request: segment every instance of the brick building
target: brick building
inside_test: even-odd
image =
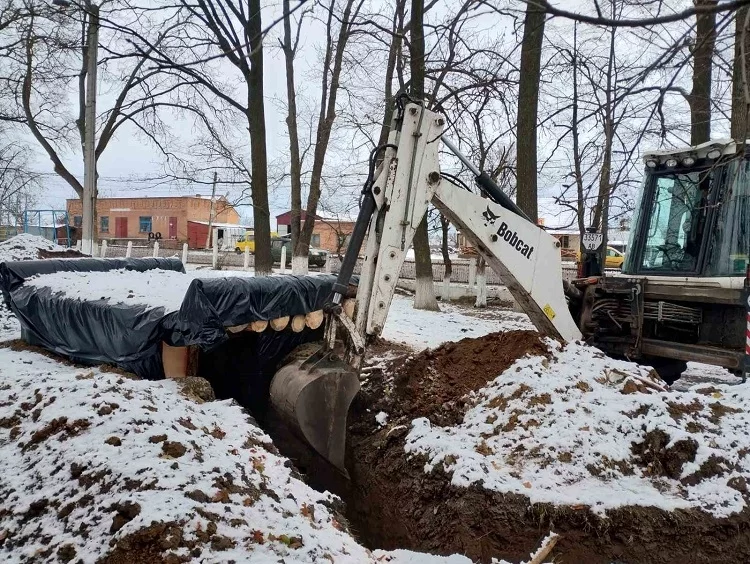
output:
[[[160,233],[163,241],[173,240],[180,243],[189,241],[190,224],[208,223],[211,212],[211,201],[209,197],[193,196],[123,198],[101,198],[97,200],[96,220],[97,238],[111,240],[129,240],[148,239],[149,233]],[[226,199],[221,197],[214,201],[213,223],[239,225],[239,214]],[[67,210],[71,224],[75,227],[80,227],[82,222],[82,204],[80,199],[68,199]]]
[[[330,218],[317,216],[316,219],[310,244],[314,247],[326,250],[332,253],[343,253],[346,249],[350,236],[353,231],[355,222],[350,220],[343,220],[336,218]],[[290,233],[291,217],[291,210],[280,215],[276,216],[277,224],[277,232],[280,237]],[[301,212],[301,220],[304,221],[306,215],[304,211]]]

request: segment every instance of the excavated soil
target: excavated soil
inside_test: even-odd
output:
[[[437,468],[430,474],[424,473],[425,458],[406,456],[403,445],[412,418],[424,416],[441,425],[460,421],[468,406],[458,397],[483,386],[525,354],[545,354],[547,349],[534,332],[520,331],[490,335],[449,344],[408,357],[395,358],[372,369],[351,409],[348,453],[350,480],[345,491],[337,491],[346,499],[351,527],[362,543],[371,548],[404,548],[441,554],[462,553],[476,561],[490,562],[493,557],[516,562],[526,561],[550,530],[562,535],[547,561],[575,564],[600,563],[717,563],[750,561],[750,510],[723,520],[695,510],[669,512],[653,508],[627,507],[609,512],[607,520],[598,517],[583,506],[559,507],[548,504],[531,504],[527,497],[483,490],[480,483],[467,489],[451,486],[451,477]],[[641,453],[640,461],[659,475],[673,475],[690,457],[693,445],[684,444],[671,449],[651,448],[659,455]],[[380,410],[389,414],[389,426],[380,428],[374,417]],[[662,446],[664,437],[654,436],[651,447]],[[393,381],[385,377],[394,373]]]
[[[38,249],[38,259],[49,259],[72,258],[81,258],[90,257],[90,255],[86,255],[79,251],[74,249],[67,249],[60,251],[51,251],[43,249]]]

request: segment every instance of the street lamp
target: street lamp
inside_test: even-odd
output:
[[[94,250],[95,232],[94,222],[96,207],[96,156],[95,152],[96,138],[96,99],[99,21],[99,7],[88,0],[86,0],[84,8],[89,17],[89,22],[86,39],[87,75],[85,100],[83,157],[84,161],[84,181],[82,203],[82,220],[81,249],[83,253],[93,255]],[[68,0],[52,0],[52,5],[67,8],[74,4]]]

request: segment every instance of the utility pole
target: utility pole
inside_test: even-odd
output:
[[[86,9],[89,20],[86,51],[87,63],[87,77],[85,103],[84,168],[84,179],[82,209],[82,253],[93,255],[96,239],[96,227],[95,223],[96,211],[96,123],[96,100],[99,22],[99,7],[87,1]]]
[[[214,173],[210,205],[209,216],[208,231],[206,243],[205,248],[207,249],[211,248],[211,234],[213,222],[214,208],[214,199],[216,190],[217,178],[217,172],[215,171]]]

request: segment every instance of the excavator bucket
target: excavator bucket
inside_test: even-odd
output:
[[[287,426],[309,444],[323,457],[345,474],[345,450],[348,412],[350,405],[360,388],[358,373],[329,350],[325,350],[318,344],[308,344],[298,348],[288,358],[288,363],[276,372],[270,387],[271,404]]]

